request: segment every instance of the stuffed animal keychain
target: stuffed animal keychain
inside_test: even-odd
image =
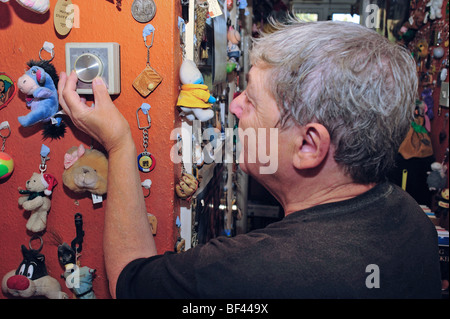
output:
[[[151,126],[151,120],[150,116],[148,112],[151,106],[147,103],[143,103],[137,110],[136,113],[138,128],[143,131],[143,143],[144,151],[138,155],[137,159],[138,163],[138,167],[140,171],[147,173],[152,171],[155,167],[156,163],[155,159],[153,155],[147,151],[148,143],[148,130]],[[147,117],[147,125],[143,125],[141,126],[139,117],[139,113],[140,109]]]
[[[44,130],[43,134],[44,138],[58,139],[64,136],[65,132],[65,125],[62,121],[62,118],[56,116],[59,108],[57,86],[59,79],[55,67],[50,63],[54,56],[53,44],[46,42],[44,44],[45,50],[52,52],[51,60],[43,60],[41,57],[42,48],[39,53],[40,61],[30,60],[27,64],[30,68],[18,80],[17,86],[21,92],[32,97],[26,99],[26,105],[32,110],[26,115],[17,117],[19,122],[23,127],[28,127],[36,124],[42,122],[44,123]]]
[[[26,183],[26,190],[19,188],[19,193],[23,195],[18,201],[19,205],[28,211],[32,211],[25,228],[34,233],[43,232],[46,228],[48,211],[50,210],[51,204],[50,196],[52,193],[53,189],[58,183],[54,176],[45,172],[47,168],[46,162],[49,158],[48,155],[50,150],[47,146],[43,144],[40,152],[41,158],[40,173],[34,173]]]
[[[143,37],[145,45],[147,49],[147,63],[146,67],[138,76],[134,81],[132,85],[143,97],[147,97],[151,92],[155,90],[157,86],[161,83],[163,78],[150,66],[150,48],[152,47],[155,33],[155,29],[150,23],[144,27],[143,33]],[[151,43],[147,44],[147,36],[151,36]]]
[[[8,121],[3,121],[5,122],[0,123],[0,137],[2,140],[2,145],[0,155],[0,180],[8,178],[12,173],[14,169],[14,162],[11,156],[3,151],[5,151],[5,149],[6,139],[10,136],[11,132],[10,126]],[[3,133],[1,132],[7,129],[7,133]]]
[[[57,280],[49,275],[45,263],[45,256],[39,253],[43,246],[43,238],[39,237],[31,237],[28,250],[23,244],[21,250],[23,258],[17,269],[12,270],[5,275],[2,280],[2,290],[4,294],[8,294],[15,297],[28,298],[36,296],[44,296],[50,299],[68,299],[67,294],[61,291],[61,286]],[[32,248],[31,243],[34,238],[40,239],[40,247],[36,250]]]
[[[66,284],[74,293],[77,299],[97,299],[93,290],[93,280],[97,269],[93,269],[86,266],[81,267],[80,264],[79,257],[81,256],[82,246],[84,236],[82,215],[76,212],[75,217],[76,236],[70,246],[65,242],[58,244],[58,259],[60,263],[65,269],[65,272],[61,276],[66,279]]]
[[[203,122],[210,120],[214,117],[214,112],[211,105],[217,101],[210,93],[207,85],[204,84],[203,76],[193,61],[189,60],[184,60],[180,69],[180,79],[182,84],[178,99],[177,104],[181,109],[182,111],[180,115],[183,115],[190,121],[197,119]]]
[[[102,202],[102,195],[106,194],[107,190],[108,159],[106,157],[102,152],[94,149],[86,149],[82,144],[78,147],[73,147],[68,150],[64,156],[64,161],[63,184],[71,190],[77,193],[81,193],[87,191],[91,193],[93,197],[94,204],[98,201]]]

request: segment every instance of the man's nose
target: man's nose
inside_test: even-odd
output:
[[[245,95],[243,92],[241,93],[233,99],[230,105],[230,111],[234,114],[235,114],[238,119],[241,117],[243,109],[243,99]]]

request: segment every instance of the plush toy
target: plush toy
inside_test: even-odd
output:
[[[442,164],[438,162],[435,162],[431,164],[431,171],[427,172],[428,176],[427,177],[427,183],[430,191],[438,190],[443,189],[446,185],[447,177],[446,179],[446,174],[447,166]]]
[[[196,191],[198,188],[198,182],[196,178],[192,175],[185,172],[183,172],[179,182],[176,186],[175,188],[177,196],[183,199],[189,200]]]
[[[30,68],[26,73],[19,78],[17,85],[21,92],[32,96],[32,98],[26,98],[27,106],[32,109],[27,115],[18,117],[19,122],[23,127],[28,127],[40,122],[50,122],[52,125],[45,127],[44,137],[58,138],[63,136],[65,132],[65,126],[61,118],[55,116],[59,108],[57,85],[59,78],[53,65],[48,61],[35,61],[31,60],[27,64]]]
[[[16,0],[18,3],[24,7],[37,13],[43,14],[47,12],[49,9],[50,5],[50,1],[48,0]]]
[[[56,279],[48,275],[45,263],[45,255],[40,254],[39,250],[27,249],[23,244],[21,247],[23,259],[18,268],[9,272],[3,277],[2,284],[2,290],[4,294],[9,294],[15,297],[29,298],[35,296],[44,296],[50,299],[68,299],[67,294],[61,291],[61,286]]]
[[[180,106],[182,113],[181,115],[185,115],[188,120],[192,121],[196,118],[202,122],[210,120],[214,117],[214,112],[211,104],[215,103],[216,99],[211,95],[206,84],[205,86],[202,74],[193,61],[189,60],[184,60],[180,69],[180,79],[183,84],[177,102],[177,106]]]
[[[55,177],[50,174],[33,173],[32,177],[26,182],[26,190],[19,189],[19,193],[26,195],[19,198],[18,203],[26,210],[32,212],[26,225],[27,229],[35,233],[45,230],[47,221],[47,215],[52,203],[48,197],[52,194],[52,190],[57,184]]]
[[[77,298],[82,299],[96,299],[93,289],[92,281],[93,281],[96,270],[90,268],[86,266],[81,267],[77,265],[76,260],[76,253],[67,243],[63,243],[58,246],[58,258],[60,262],[64,267],[65,271],[61,276],[66,279],[67,285],[71,288]]]
[[[83,192],[88,191],[97,195],[104,195],[107,191],[107,183],[108,161],[105,155],[100,151],[93,149],[85,149],[83,145],[78,146],[80,147],[73,147],[68,150],[64,158],[64,163],[65,169],[63,175],[63,184],[73,191],[76,192]]]

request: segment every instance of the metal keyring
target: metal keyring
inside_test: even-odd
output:
[[[4,139],[8,138],[11,134],[11,129],[9,125],[8,121],[3,121],[5,122],[0,123],[0,136],[3,140]],[[6,129],[8,130],[8,134],[6,136],[2,134],[1,135],[1,130],[4,130],[2,129]]]
[[[40,247],[35,251],[40,252],[43,246],[43,240],[41,236],[37,235],[33,235],[30,239],[29,243],[29,247],[31,250],[35,250],[32,247],[31,242],[35,239],[39,239],[40,241]]]
[[[47,60],[44,60],[41,56],[42,49],[43,50],[45,49],[42,47],[39,52],[39,57],[41,61],[45,61],[50,62],[54,59],[55,53],[54,49],[52,49],[51,54],[51,59]],[[47,49],[46,51],[48,52]]]

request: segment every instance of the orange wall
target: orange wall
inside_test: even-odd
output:
[[[149,178],[153,181],[150,197],[146,198],[147,210],[158,218],[158,230],[155,238],[159,253],[172,249],[176,236],[175,221],[178,204],[174,197],[174,166],[170,159],[169,153],[174,142],[169,140],[170,132],[179,122],[175,106],[179,84],[178,71],[181,61],[177,20],[181,10],[177,1],[156,0],[157,10],[155,18],[150,22],[156,29],[154,43],[150,53],[151,66],[163,76],[163,81],[157,89],[145,99],[131,86],[133,81],[146,65],[147,52],[142,37],[142,31],[145,25],[134,20],[131,14],[131,1],[122,1],[122,9],[118,10],[113,0],[71,0],[80,7],[80,27],[72,30],[66,37],[57,35],[53,25],[53,11],[57,0],[50,0],[51,10],[42,16],[20,6],[15,0],[6,3],[0,3],[0,71],[5,72],[16,81],[24,72],[28,59],[39,59],[38,54],[45,40],[55,44],[55,56],[53,63],[58,72],[65,71],[65,57],[64,46],[66,42],[116,42],[120,44],[121,54],[121,93],[114,101],[130,124],[138,152],[142,152],[142,132],[137,128],[136,111],[143,102],[151,104],[152,126],[149,131],[149,150],[156,158],[156,168],[150,173],[141,173],[141,180]],[[71,147],[82,143],[88,147],[92,140],[69,122],[66,135],[62,140],[42,140],[40,125],[24,128],[20,126],[17,117],[28,113],[24,100],[25,96],[19,92],[6,108],[0,109],[0,122],[9,121],[12,131],[11,137],[7,139],[5,152],[11,155],[15,162],[15,171],[9,179],[0,180],[0,201],[2,217],[0,221],[0,276],[17,267],[22,259],[20,248],[22,244],[27,246],[31,235],[25,227],[29,214],[18,205],[18,187],[25,188],[25,182],[39,169],[41,144],[46,144],[51,149],[47,172],[56,176],[59,182],[52,195],[52,207],[49,215],[42,252],[46,257],[46,264],[50,275],[58,279],[66,292],[71,295],[60,276],[64,272],[57,259],[57,247],[53,244],[50,232],[58,233],[69,244],[75,236],[74,214],[79,212],[83,215],[85,235],[81,260],[81,264],[97,269],[97,276],[94,282],[94,290],[98,298],[110,298],[105,271],[102,249],[102,236],[105,205],[94,208],[89,194],[77,195],[63,185],[62,180],[64,154]],[[94,143],[94,147],[100,149],[99,143]],[[0,298],[7,297],[0,293]]]

